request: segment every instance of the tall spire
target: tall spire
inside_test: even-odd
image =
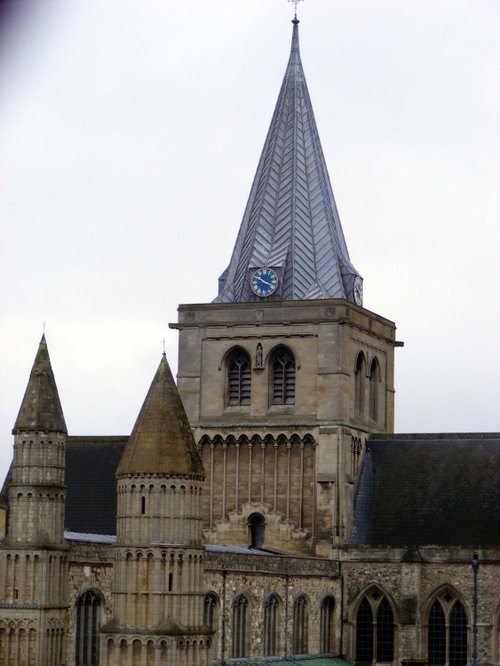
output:
[[[272,268],[277,277],[278,287],[269,300],[303,300],[323,298],[343,298],[360,303],[361,278],[350,261],[321,146],[300,57],[298,27],[299,21],[295,16],[289,61],[229,266],[219,279],[219,294],[215,302],[236,302],[258,300],[259,296],[253,293],[250,284],[252,274],[259,268]]]
[[[67,430],[55,380],[52,369],[46,339],[43,333],[37,352],[20,410],[13,429],[13,435],[22,432],[57,432],[67,434]]]
[[[204,476],[203,468],[183,406],[170,370],[165,353],[163,353],[159,366],[138,417],[117,469],[117,476],[128,474],[155,473],[177,475],[193,474],[199,476]]]

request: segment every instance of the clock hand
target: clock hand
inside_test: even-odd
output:
[[[267,281],[262,278],[260,278],[260,281],[265,284],[272,287],[274,286],[271,282]]]

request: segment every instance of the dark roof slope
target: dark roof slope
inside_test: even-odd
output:
[[[67,490],[66,494],[65,527],[68,531],[98,534],[116,534],[116,509],[117,509],[115,472],[126,445],[128,436],[118,437],[109,436],[95,437],[90,436],[84,437],[70,436],[67,441],[66,450],[66,472],[65,479]]]
[[[388,435],[372,436],[368,442],[355,498],[354,525],[350,543],[354,545],[366,544],[399,546],[414,545],[453,545],[496,546],[500,544],[500,434],[432,434],[428,435]]]
[[[57,432],[66,434],[67,430],[48,351],[45,334],[41,339],[21,406],[13,430],[13,434],[21,432]]]

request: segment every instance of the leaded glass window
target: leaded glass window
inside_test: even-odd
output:
[[[333,630],[334,608],[335,605],[333,596],[327,596],[322,600],[320,610],[320,652],[324,654],[331,653],[333,652]]]
[[[101,596],[97,591],[92,590],[88,590],[77,598],[76,607],[77,616],[76,629],[76,644],[75,657],[77,666],[98,666],[99,662],[99,639]]]

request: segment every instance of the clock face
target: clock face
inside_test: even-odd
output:
[[[363,280],[359,277],[354,278],[354,285],[353,289],[354,295],[354,301],[358,306],[362,306],[363,300]]]
[[[276,291],[278,284],[278,277],[276,273],[273,269],[265,267],[257,270],[253,273],[250,279],[250,284],[252,289],[255,294],[261,297],[268,297]]]

